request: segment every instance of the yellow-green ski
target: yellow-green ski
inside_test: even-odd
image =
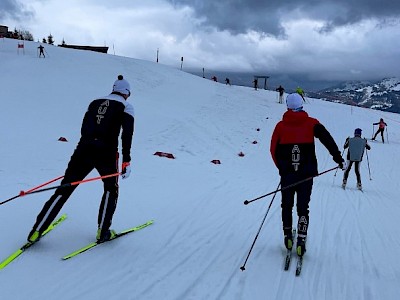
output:
[[[127,229],[118,233],[111,239],[107,241],[103,242],[93,242],[80,249],[73,252],[63,257],[62,259],[65,260],[69,259],[78,255],[86,251],[106,242],[111,241],[115,239],[125,235],[132,232],[137,231],[146,227],[154,223],[154,222],[155,221],[151,220],[150,221],[135,227]]]
[[[31,247],[31,246],[36,243],[28,242],[25,244],[20,248],[0,263],[0,269],[2,269],[5,267],[19,256],[27,249]],[[42,233],[41,237],[45,236],[48,233],[52,230],[59,224],[67,218],[67,214],[63,214],[60,218],[55,221]]]

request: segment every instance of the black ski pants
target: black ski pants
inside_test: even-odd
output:
[[[361,184],[360,166],[361,161],[353,161],[347,160],[348,164],[346,170],[345,169],[343,180],[346,181],[347,181],[349,174],[350,171],[353,164],[354,163],[356,178],[357,176],[357,183],[360,184]]]
[[[83,144],[79,143],[70,160],[61,184],[71,183],[83,180],[93,169],[97,170],[101,176],[118,173],[118,153],[115,149],[111,149],[107,147],[90,144]],[[31,233],[36,230],[41,233],[46,230],[58,214],[65,203],[78,185],[61,188],[58,188],[48,201],[44,205],[36,220]],[[110,229],[112,218],[116,208],[118,196],[118,176],[103,178],[104,190],[99,210],[98,219],[98,227],[104,230]]]
[[[285,187],[305,179],[307,177],[296,175],[289,175],[281,176],[282,198],[281,206],[282,210],[282,219],[284,234],[288,234],[292,229],[293,215],[292,217],[295,198],[295,195],[297,195],[297,199],[296,203],[298,219],[297,230],[299,237],[306,237],[309,224],[309,204],[311,197],[313,182],[313,178],[300,184],[294,186],[290,188],[284,189]]]
[[[382,140],[383,144],[384,142],[384,128],[378,128],[378,129],[375,134],[373,138],[374,141],[376,137],[380,132]]]

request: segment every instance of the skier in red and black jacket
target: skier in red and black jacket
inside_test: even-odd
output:
[[[345,164],[337,145],[331,135],[321,123],[316,119],[309,117],[307,113],[303,110],[303,98],[297,93],[288,94],[286,101],[288,110],[284,114],[282,119],[276,126],[272,135],[270,149],[273,160],[279,171],[281,177],[282,197],[282,217],[284,236],[284,242],[287,249],[292,249],[293,244],[292,227],[292,214],[295,192],[297,195],[297,207],[298,221],[297,232],[298,234],[296,251],[299,256],[303,256],[306,250],[305,244],[309,222],[309,203],[312,191],[313,180],[311,179],[290,188],[284,189],[285,187],[310,177],[315,177],[318,173],[317,161],[315,151],[314,137],[318,138],[327,149],[341,169],[345,169]]]
[[[110,229],[114,212],[117,206],[118,194],[118,138],[122,129],[121,139],[122,143],[122,170],[121,175],[123,179],[130,176],[131,146],[134,129],[134,110],[132,104],[126,101],[131,94],[129,84],[120,74],[113,86],[112,93],[107,96],[96,99],[91,102],[84,116],[81,129],[81,138],[69,162],[61,185],[81,181],[95,168],[101,176],[117,174],[114,176],[103,178],[104,190],[99,209],[97,238],[99,242],[107,241],[115,235],[115,231]],[[29,242],[33,243],[38,241],[43,233],[55,218],[65,203],[78,185],[72,185],[65,187],[59,187],[51,197],[44,205],[41,211],[38,215],[35,223],[27,238]]]
[[[372,124],[374,125],[378,125],[378,129],[374,135],[372,139],[373,140],[375,140],[377,135],[380,133],[381,134],[382,142],[383,144],[384,142],[384,136],[383,132],[384,132],[386,125],[387,127],[386,121],[385,123],[382,117],[379,122],[375,123]]]

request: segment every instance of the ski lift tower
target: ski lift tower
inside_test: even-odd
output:
[[[264,79],[264,90],[268,89],[267,88],[267,78],[268,80],[269,76],[264,76],[254,75],[254,79],[258,81],[256,82],[259,82],[259,79]]]

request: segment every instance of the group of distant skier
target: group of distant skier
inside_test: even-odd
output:
[[[347,149],[346,162],[342,157],[337,145],[328,131],[319,121],[311,117],[303,110],[304,92],[301,88],[297,88],[296,92],[288,95],[286,99],[287,110],[284,114],[282,119],[275,127],[271,140],[270,152],[281,177],[281,191],[282,197],[281,201],[284,242],[286,249],[291,250],[294,244],[294,239],[292,225],[292,212],[295,201],[295,193],[297,197],[296,205],[298,214],[296,251],[301,258],[306,251],[305,247],[309,222],[309,205],[314,177],[318,176],[317,163],[315,151],[314,138],[318,138],[332,156],[338,167],[344,171],[342,186],[345,190],[350,170],[354,166],[357,182],[357,188],[362,191],[362,185],[360,171],[360,166],[365,149],[370,150],[371,148],[366,139],[362,137],[362,129],[357,127],[354,131],[354,137],[348,137],[345,142],[343,152]],[[379,133],[384,144],[384,132],[387,125],[382,118],[373,126],[378,125],[378,129],[370,140],[375,140]],[[276,90],[279,94],[279,103],[283,102],[284,88],[280,85]]]
[[[357,188],[362,190],[362,186],[360,173],[359,169],[364,153],[364,149],[370,150],[371,148],[366,139],[361,137],[362,131],[359,127],[354,132],[354,138],[347,138],[343,148],[345,149],[349,148],[347,155],[348,165],[347,169],[345,170],[343,180],[342,187],[345,188],[347,183],[347,179],[352,165],[354,162],[355,168],[355,172],[357,179]],[[374,125],[378,125],[378,129],[375,133],[371,140],[375,140],[377,136],[380,132],[383,144],[384,142],[384,131],[387,125],[381,117],[379,122],[372,124]]]

